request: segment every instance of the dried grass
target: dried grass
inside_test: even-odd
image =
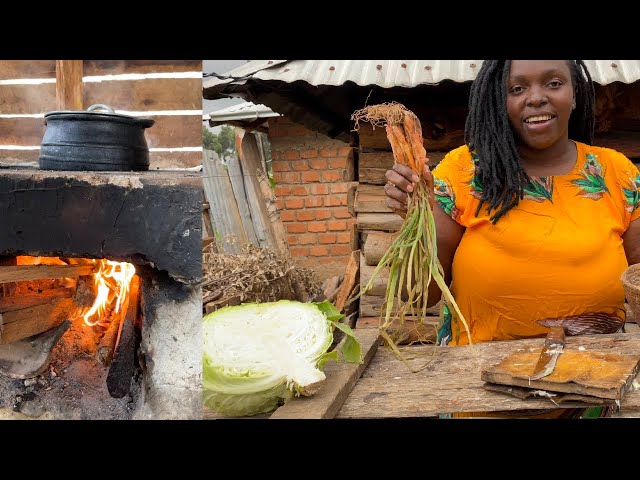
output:
[[[213,245],[203,248],[203,296],[217,292],[221,293],[221,300],[239,295],[241,303],[278,301],[283,300],[316,301],[322,294],[322,284],[313,271],[296,265],[292,258],[270,249],[257,247],[251,244],[241,245],[241,252],[237,254],[215,253]]]

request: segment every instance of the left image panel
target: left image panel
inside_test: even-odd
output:
[[[0,60],[0,288],[0,419],[202,419],[201,315],[202,309],[202,62],[197,60]]]

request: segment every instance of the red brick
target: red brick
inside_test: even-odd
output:
[[[298,235],[288,235],[287,237],[287,241],[289,245],[296,245],[298,242]]]
[[[304,200],[301,198],[295,198],[291,197],[286,199],[285,200],[285,205],[287,209],[299,209],[304,207]]]
[[[306,225],[303,223],[287,223],[285,226],[287,233],[293,234],[294,233],[305,233],[306,231]]]
[[[311,250],[307,247],[292,247],[289,249],[292,256],[295,257],[304,257],[309,256],[309,250]]]
[[[322,174],[322,180],[326,182],[335,182],[342,181],[343,179],[343,172],[341,171],[329,170],[331,171],[323,171]]]
[[[328,229],[331,231],[343,231],[347,229],[347,222],[343,221],[329,221],[328,224]]]
[[[309,193],[313,195],[325,195],[329,193],[329,186],[324,184],[316,184],[314,185],[310,185],[309,188]]]
[[[337,233],[336,238],[336,243],[343,244],[350,244],[351,242],[351,232],[340,232],[342,233]]]
[[[319,182],[320,180],[320,175],[318,172],[314,171],[308,171],[306,172],[302,172],[301,175],[302,181],[303,183],[314,182]]]
[[[330,249],[331,255],[346,255],[350,254],[352,250],[350,245],[333,245],[329,247]]]
[[[286,160],[299,160],[300,158],[300,153],[298,150],[290,149],[283,152],[283,158]]]
[[[339,147],[337,156],[342,157],[348,157],[351,153],[353,149],[352,147],[346,146],[344,147]]]
[[[347,167],[347,159],[345,158],[341,158],[337,157],[339,158],[333,158],[329,159],[329,168],[338,168],[343,169]]]
[[[315,219],[315,213],[311,210],[299,210],[297,213],[296,217],[298,221],[310,221]]]
[[[291,171],[291,163],[287,161],[276,161],[272,162],[272,168],[273,172],[286,172]]]
[[[301,196],[306,196],[308,193],[308,189],[306,185],[296,185],[292,186],[290,195]]]
[[[299,160],[292,162],[292,169],[295,171],[306,171],[310,169],[309,165],[307,160]]]
[[[322,232],[326,232],[327,228],[326,223],[322,222],[312,222],[307,224],[307,228],[309,232],[317,232],[315,233]]]
[[[329,195],[324,197],[325,202],[325,206],[337,206],[346,205],[347,203],[346,195],[343,195],[340,194],[336,195]]]
[[[325,159],[316,159],[309,160],[309,163],[310,167],[314,169],[325,170],[327,169],[327,160]]]
[[[328,209],[316,209],[315,211],[315,215],[317,220],[323,220],[327,219],[332,218],[332,211]]]
[[[295,212],[293,211],[284,210],[280,212],[280,218],[282,222],[290,222],[295,220]]]
[[[272,163],[277,161],[281,161],[282,159],[282,155],[280,151],[276,150],[272,150],[271,155],[272,159]]]
[[[300,152],[300,154],[301,158],[306,159],[313,158],[317,157],[318,153],[317,149],[308,149]]]
[[[277,185],[275,186],[275,190],[274,192],[277,197],[287,196],[291,195],[291,187],[287,185]]]
[[[331,193],[347,193],[351,187],[351,183],[343,182],[340,183],[330,184],[330,189]]]
[[[314,246],[309,248],[309,255],[314,256],[328,256],[329,254],[329,248],[325,246],[320,246],[316,245]]]
[[[324,148],[319,150],[319,155],[322,157],[336,157],[338,153],[338,152],[337,148]]]
[[[282,210],[284,207],[284,201],[282,197],[280,197],[276,199],[276,205],[279,210]]]
[[[323,206],[323,197],[319,196],[307,196],[305,199],[305,207],[319,207]]]
[[[317,244],[317,234],[313,233],[314,234],[307,233],[306,234],[302,234],[298,236],[298,243],[302,245],[306,245]]]
[[[324,234],[320,234],[318,235],[318,239],[320,244],[335,244],[336,242],[336,234],[334,233],[326,233]]]
[[[300,183],[300,173],[294,172],[285,172],[287,173],[279,172],[274,172],[273,178],[276,183],[284,183],[291,184]]]
[[[333,210],[333,216],[337,219],[353,218],[351,214],[348,209],[349,208],[343,207],[335,207]]]
[[[307,136],[311,134],[312,132],[308,130],[304,127],[300,125],[296,124],[295,125],[289,128],[289,135],[292,136]]]

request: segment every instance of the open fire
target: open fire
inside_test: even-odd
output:
[[[17,256],[16,265],[92,265],[94,273],[90,275],[93,288],[88,294],[95,298],[89,309],[83,306],[78,306],[79,314],[87,326],[101,325],[106,327],[110,322],[106,320],[111,310],[115,314],[120,313],[122,309],[127,307],[128,303],[131,280],[135,273],[135,267],[129,262],[117,262],[105,259],[69,259],[63,260],[58,257],[43,257]],[[61,280],[65,285],[75,285],[77,280],[64,276]],[[87,284],[82,282],[82,286]]]
[[[62,374],[69,369],[78,370],[79,366],[94,379],[102,378],[102,385],[93,385],[101,390],[107,389],[111,398],[122,398],[130,393],[136,372],[135,363],[136,333],[139,329],[139,279],[133,264],[105,259],[18,256],[4,260],[0,270],[2,289],[0,293],[0,373],[6,377],[23,380],[25,386],[47,383],[48,392],[56,385],[62,389],[70,388],[69,382],[60,383]]]

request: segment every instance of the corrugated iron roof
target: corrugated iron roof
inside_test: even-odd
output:
[[[366,104],[379,102],[398,101],[413,109],[432,109],[445,104],[451,107],[466,107],[468,90],[484,60],[253,60],[222,75],[214,74],[203,81],[203,98],[211,100],[228,97],[240,97],[247,101],[265,105],[309,129],[346,142],[350,141],[352,112]],[[600,85],[607,85],[614,82],[629,84],[640,80],[640,60],[585,60],[593,81]]]
[[[362,86],[375,85],[385,88],[400,87],[413,87],[423,84],[436,84],[444,80],[459,82],[473,81],[483,61],[479,60],[287,60],[253,60],[227,73],[221,78],[213,77],[204,82],[204,90],[230,83],[244,82],[248,77],[263,80],[276,80],[288,83],[301,80],[313,85],[327,85],[338,86],[350,81]],[[585,60],[594,81],[599,84],[604,85],[617,81],[631,83],[640,80],[640,60]]]
[[[233,120],[255,120],[261,118],[268,118],[280,116],[280,114],[275,112],[265,105],[259,104],[255,104],[251,102],[245,102],[212,112],[202,117],[205,120],[211,120],[217,122],[221,122]]]

